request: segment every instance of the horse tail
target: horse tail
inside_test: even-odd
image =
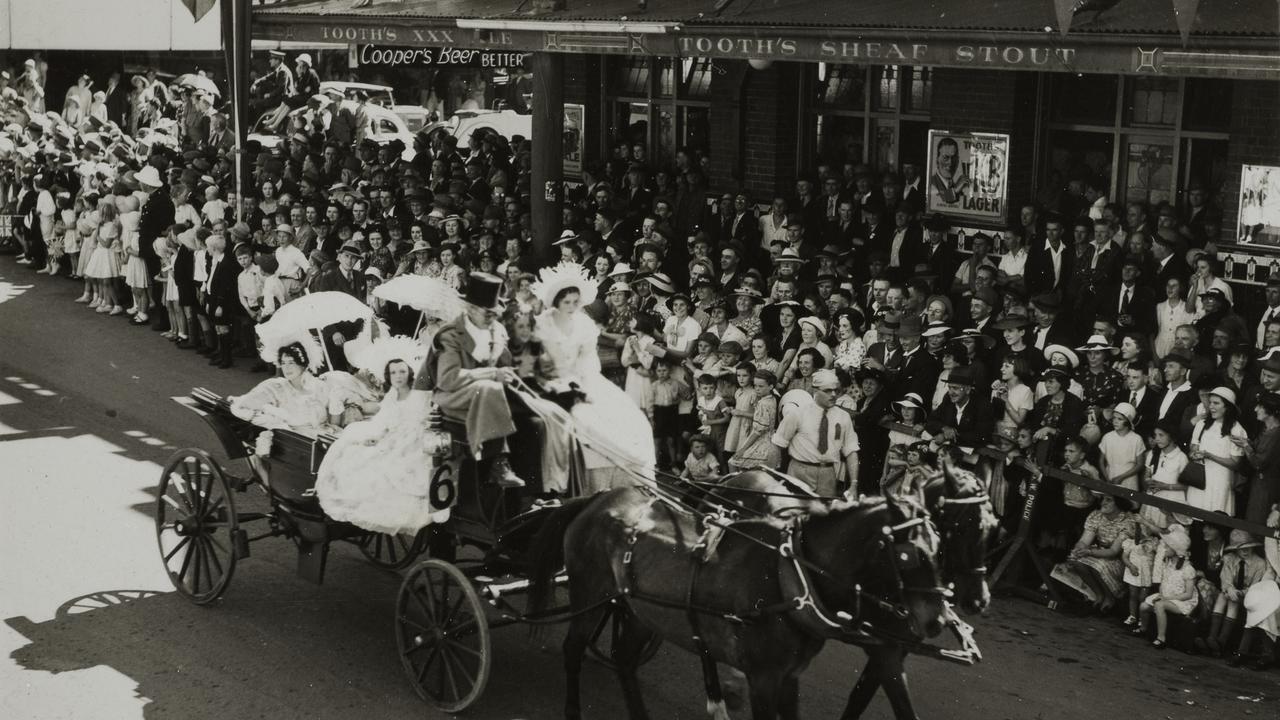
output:
[[[532,559],[526,614],[532,614],[547,610],[554,594],[555,577],[564,564],[564,537],[571,523],[596,500],[598,496],[589,496],[568,501],[560,508],[551,512],[544,521],[541,528],[533,540],[529,555]]]

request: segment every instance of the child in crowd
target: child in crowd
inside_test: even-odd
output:
[[[120,226],[118,220],[118,212],[113,196],[108,196],[99,201],[98,210],[99,221],[94,239],[93,255],[86,270],[86,277],[91,278],[95,286],[94,300],[88,306],[97,312],[115,315],[123,314],[124,310],[119,303],[114,283],[120,271],[116,250],[120,235]]]
[[[164,308],[168,316],[170,329],[160,335],[166,339],[177,341],[179,334],[186,335],[173,267],[176,256],[176,242],[172,226],[164,237],[156,240],[155,248],[161,267],[160,271],[152,280],[164,289]]]
[[[1178,419],[1169,419],[1159,422],[1153,434],[1153,446],[1147,453],[1143,470],[1145,491],[1158,497],[1185,504],[1185,486],[1179,482],[1179,477],[1189,461],[1186,455],[1177,443]],[[1177,515],[1172,516],[1161,509],[1146,503],[1139,511],[1140,517],[1162,530],[1174,522],[1187,525],[1191,519]]]
[[[1151,645],[1159,650],[1165,648],[1169,614],[1189,616],[1194,610],[1199,600],[1195,585],[1196,571],[1188,557],[1191,542],[1187,531],[1180,525],[1170,525],[1165,534],[1155,559],[1152,583],[1159,586],[1158,592],[1149,595],[1141,604],[1139,625],[1132,632],[1137,635],[1147,635],[1151,624],[1151,616],[1155,616],[1156,636]]]
[[[1123,580],[1128,589],[1129,603],[1129,614],[1123,624],[1127,627],[1137,626],[1142,601],[1149,594],[1156,555],[1160,540],[1160,529],[1140,519],[1136,526],[1136,538],[1124,538],[1121,545],[1122,557],[1125,568]]]
[[[69,261],[70,277],[74,279],[80,279],[79,267],[81,239],[77,224],[79,212],[83,206],[79,198],[74,199],[67,193],[65,200],[60,193],[59,205],[60,209],[59,216],[62,227],[62,249]]]
[[[138,199],[134,196],[127,196],[121,199],[121,245],[128,261],[124,271],[125,282],[132,294],[132,307],[125,312],[133,316],[132,324],[141,324],[149,321],[148,311],[150,300],[148,294],[151,278],[141,254],[139,228],[140,216]]]
[[[718,389],[718,380],[716,376],[705,372],[697,376],[697,393],[696,408],[699,425],[697,432],[710,438],[715,447],[723,447],[730,416],[729,409]]]
[[[726,428],[725,442],[722,448],[726,458],[731,456],[742,446],[742,441],[748,434],[756,400],[756,395],[753,385],[753,378],[756,368],[751,362],[741,362],[735,369],[735,386],[732,401],[729,405],[730,420]]]
[[[226,220],[229,206],[220,197],[220,189],[215,185],[211,185],[205,189],[205,201],[200,210],[200,214],[208,224]]]
[[[715,440],[707,434],[699,433],[690,438],[690,451],[684,461],[684,468],[681,474],[682,478],[698,482],[711,482],[720,476],[721,472],[719,462],[713,449]]]
[[[1210,651],[1215,655],[1220,655],[1229,644],[1231,637],[1241,625],[1244,596],[1250,587],[1264,580],[1274,579],[1274,574],[1265,558],[1261,553],[1262,543],[1244,530],[1235,529],[1230,532],[1228,543],[1224,551],[1223,564],[1220,575],[1221,589],[1213,606],[1209,632],[1204,641]],[[1233,666],[1238,665],[1250,654],[1250,633],[1243,633],[1237,648],[1227,662]]]
[[[1080,537],[1086,519],[1094,503],[1094,497],[1087,488],[1070,483],[1063,483],[1063,499],[1064,505],[1061,529],[1065,534],[1066,547],[1072,547]],[[1064,463],[1063,470],[1100,481],[1101,477],[1098,471],[1086,458],[1089,446],[1087,441],[1079,437],[1073,437],[1066,441],[1063,452]]]
[[[891,405],[891,410],[901,425],[913,428],[913,433],[896,427],[889,429],[888,436],[890,446],[897,445],[909,446],[919,441],[924,434],[924,423],[926,412],[923,401],[917,393],[908,393]]]
[[[258,256],[256,261],[261,271],[263,279],[262,298],[262,305],[259,317],[259,322],[264,322],[272,316],[274,312],[287,302],[287,294],[283,284],[277,275],[278,262],[273,255],[263,254]]]
[[[1103,435],[1099,444],[1100,469],[1102,476],[1112,483],[1134,490],[1138,490],[1138,477],[1142,469],[1142,460],[1146,450],[1143,440],[1133,429],[1137,413],[1136,409],[1126,401],[1115,405],[1111,419],[1112,430]]]
[[[680,401],[688,397],[689,389],[687,384],[675,377],[673,363],[665,358],[658,358],[653,365],[653,377],[649,387],[648,408],[647,414],[653,426],[655,440],[660,454],[665,451],[665,460],[667,467],[673,467],[678,460],[678,449],[681,437],[681,426],[679,412]]]
[[[648,415],[652,411],[650,387],[653,365],[658,355],[662,353],[662,348],[656,345],[660,329],[653,317],[646,315],[637,315],[631,323],[632,332],[626,339],[620,355],[620,361],[627,369],[624,390]]]
[[[235,259],[241,269],[237,277],[238,298],[246,313],[237,316],[233,330],[236,340],[235,345],[237,353],[244,357],[257,357],[254,327],[261,317],[263,290],[265,282],[260,269],[254,262],[254,248],[247,243],[241,243],[234,248]]]
[[[721,366],[718,351],[719,342],[715,335],[708,333],[704,333],[695,340],[695,352],[686,362],[686,367],[692,378],[704,373],[716,376]]]
[[[89,193],[76,200],[76,205],[79,211],[75,226],[79,251],[74,271],[74,276],[83,279],[84,289],[82,296],[74,302],[80,303],[91,303],[95,299],[97,286],[93,279],[87,275],[87,268],[96,246],[95,235],[99,221],[96,208],[96,194]]]
[[[75,217],[70,193],[60,191],[55,198],[58,211],[54,221],[52,235],[47,244],[48,254],[48,266],[45,271],[48,275],[56,275],[61,266],[62,259],[68,254],[67,247],[67,234],[75,235],[74,221]],[[71,260],[71,272],[75,273],[76,259]],[[78,247],[74,236],[71,241],[73,249]]]

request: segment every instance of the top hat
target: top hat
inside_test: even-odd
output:
[[[490,310],[500,310],[502,306],[501,302],[502,278],[488,273],[476,272],[471,271],[463,298],[464,302],[479,308]]]

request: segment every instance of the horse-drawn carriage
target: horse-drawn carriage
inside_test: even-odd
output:
[[[436,464],[431,487],[432,504],[451,511],[446,522],[428,526],[413,536],[373,533],[327,516],[315,495],[316,472],[335,437],[323,434],[315,438],[287,430],[271,430],[268,470],[250,461],[264,429],[232,414],[228,400],[204,389],[196,389],[181,403],[201,416],[214,433],[227,460],[245,462],[246,472],[237,475],[202,448],[179,449],[165,465],[159,485],[155,522],[160,553],[175,589],[195,604],[211,604],[225,593],[238,562],[250,557],[252,543],[270,537],[288,538],[298,547],[298,575],[318,584],[323,581],[329,552],[338,544],[353,545],[377,567],[405,572],[395,607],[396,644],[407,676],[420,697],[443,711],[458,712],[475,702],[484,690],[491,664],[490,630],[529,619],[509,602],[528,588],[529,546],[545,515],[557,505],[532,499],[536,486],[522,492],[475,481],[476,469],[461,426],[439,418],[432,424]],[[523,477],[537,478],[538,436],[513,437],[513,462]],[[607,663],[610,624],[603,622],[593,635],[592,654]],[[656,643],[646,651],[646,659],[656,653]],[[552,619],[561,609],[553,609],[545,614]]]
[[[900,661],[909,652],[968,663],[979,657],[964,625],[950,611],[936,566],[958,583],[980,579],[983,542],[979,510],[986,488],[958,489],[950,474],[933,497],[907,509],[885,501],[838,510],[827,502],[828,521],[796,518],[771,526],[769,473],[755,470],[729,479],[722,490],[663,482],[565,502],[539,502],[541,437],[535,432],[518,432],[510,438],[512,463],[530,487],[517,490],[479,481],[464,426],[436,417],[426,438],[436,459],[429,496],[434,508],[449,510],[448,518],[410,537],[374,534],[327,516],[315,495],[316,472],[334,438],[272,430],[269,451],[260,443],[263,429],[232,414],[228,400],[199,388],[184,402],[213,429],[229,461],[245,460],[248,472],[234,475],[203,449],[178,450],[165,466],[159,486],[156,522],[159,550],[175,588],[195,604],[211,604],[224,594],[238,561],[250,557],[251,543],[269,537],[287,537],[298,546],[298,574],[320,584],[333,543],[353,544],[377,566],[404,572],[395,605],[396,646],[414,691],[437,709],[456,713],[475,703],[485,688],[491,664],[490,630],[509,624],[573,621],[565,651],[579,657],[584,651],[619,671],[633,716],[638,718],[634,670],[655,655],[663,634],[644,630],[634,602],[683,612],[692,627],[718,627],[740,643],[766,644],[765,663],[792,663],[777,669],[779,704],[796,692],[795,676],[804,666],[769,644],[794,641],[811,658],[828,638],[866,647],[872,660],[853,691],[845,717],[857,717],[877,688],[883,686],[900,717],[912,717]],[[604,561],[574,561],[569,537],[590,532],[588,519],[634,515],[638,505],[657,509],[692,542],[654,550],[638,524]],[[693,569],[657,573],[671,583],[666,599],[653,591],[652,575],[633,568],[651,562],[656,552]],[[718,697],[715,662],[733,662],[700,647],[709,696]],[[962,641],[960,650],[943,650],[924,641],[948,625]],[[616,572],[597,579],[580,568],[620,566],[633,587],[613,585]],[[735,597],[715,591],[740,579],[755,583],[748,595]],[[569,583],[570,603],[557,606],[551,589]],[[249,492],[258,492],[267,509],[241,509]],[[961,590],[970,600],[986,594],[984,582]],[[570,717],[575,716],[577,678],[570,674]],[[510,599],[533,591],[529,608],[515,608]],[[939,553],[930,510],[938,514],[943,552]],[[753,708],[763,695],[749,670]],[[729,579],[703,585],[694,593],[698,575]],[[855,532],[823,536],[823,523]],[[590,543],[581,552],[598,552],[611,542]],[[629,507],[618,506],[629,492],[641,501]],[[761,626],[783,635],[752,636]],[[252,461],[256,453],[266,454],[270,465]],[[860,545],[867,551],[852,558],[846,553]]]

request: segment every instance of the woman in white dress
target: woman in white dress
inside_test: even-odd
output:
[[[576,433],[583,446],[588,490],[597,490],[634,483],[637,475],[652,479],[655,454],[652,429],[643,411],[627,393],[602,375],[597,349],[599,326],[580,309],[595,300],[598,286],[585,267],[571,263],[563,263],[553,268],[543,269],[532,289],[546,308],[537,318],[536,334],[553,363],[556,380],[576,383],[585,395],[585,401],[577,403],[572,410]]]
[[[1208,393],[1206,404],[1208,416],[1196,423],[1192,434],[1190,460],[1204,463],[1205,488],[1187,487],[1186,503],[1211,513],[1219,511],[1234,516],[1234,479],[1240,467],[1243,450],[1232,441],[1233,436],[1247,440],[1247,433],[1238,421],[1235,393],[1231,388],[1217,387]]]
[[[434,511],[429,496],[434,458],[422,438],[428,405],[412,393],[413,371],[406,359],[396,358],[386,363],[383,375],[387,392],[376,415],[346,427],[325,455],[317,474],[316,494],[326,513],[334,519],[349,522],[365,530],[389,534],[414,533],[429,524],[447,519],[449,510]]]

